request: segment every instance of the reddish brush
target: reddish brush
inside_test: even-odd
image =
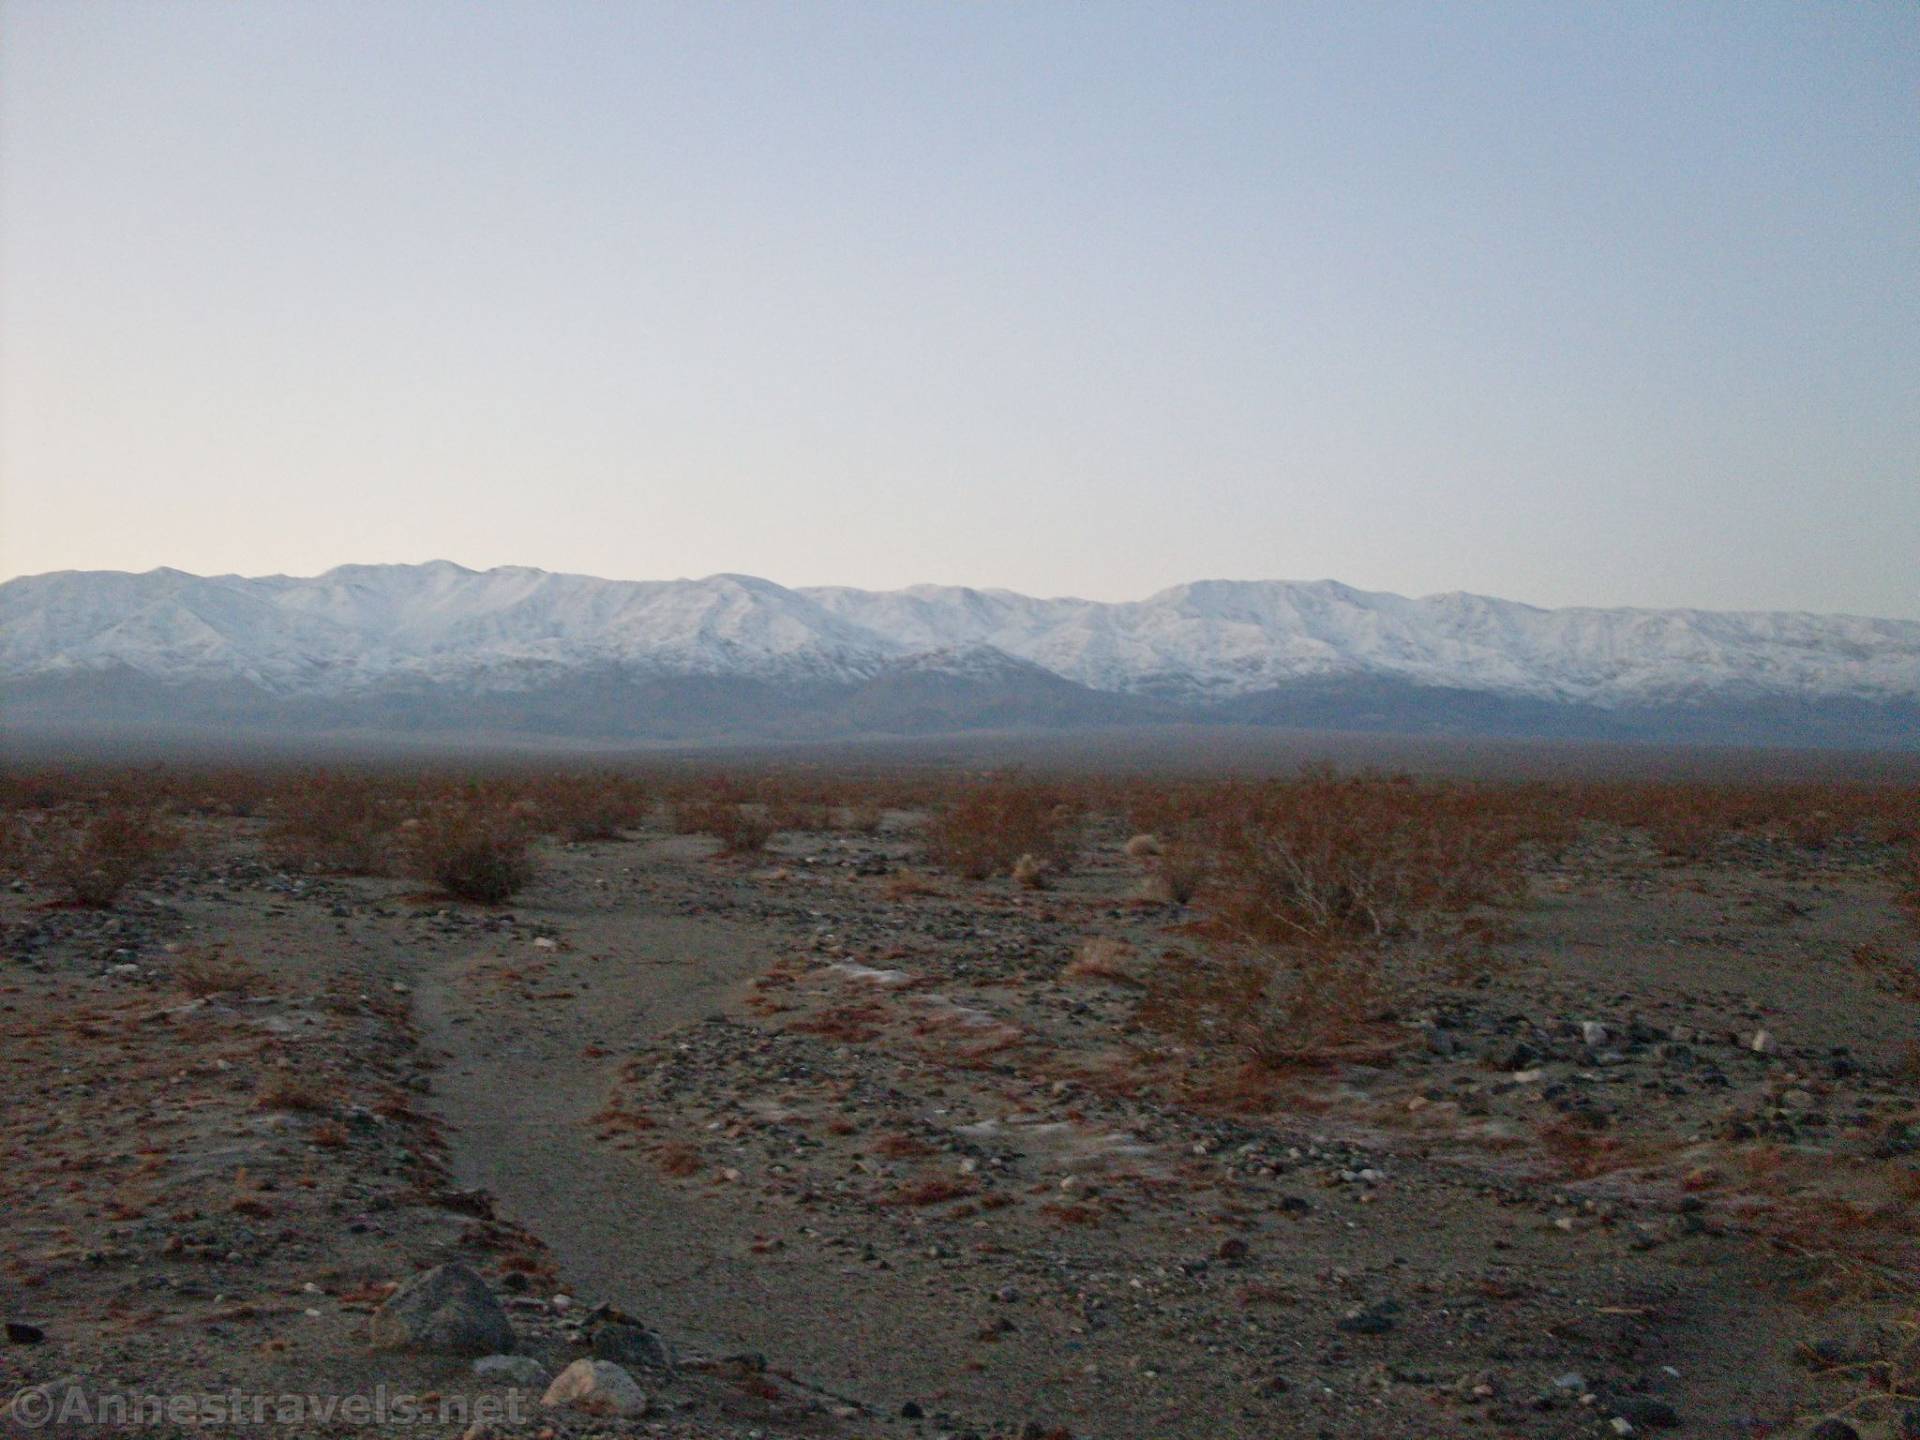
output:
[[[1026,874],[1033,879],[1066,869],[1073,856],[1076,810],[1061,791],[1022,783],[1000,781],[975,784],[947,802],[928,824],[927,849],[934,862],[975,881],[999,874],[1010,874],[1026,860]]]
[[[920,1207],[943,1203],[971,1195],[971,1187],[943,1178],[936,1178],[900,1187],[884,1203],[901,1206]]]
[[[50,820],[31,838],[30,847],[39,852],[42,877],[62,891],[74,905],[98,909],[111,905],[132,882],[149,873],[179,845],[178,834],[155,809],[111,803],[90,816],[70,815]]]
[[[530,831],[523,815],[483,796],[468,794],[439,801],[411,826],[407,836],[409,868],[453,897],[484,904],[502,904],[524,888],[534,876],[534,864],[529,853]]]

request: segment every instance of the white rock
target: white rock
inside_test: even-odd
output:
[[[636,1415],[644,1412],[649,1404],[647,1395],[627,1371],[615,1363],[599,1359],[580,1359],[568,1366],[546,1390],[542,1402],[547,1407],[571,1406],[609,1415]]]

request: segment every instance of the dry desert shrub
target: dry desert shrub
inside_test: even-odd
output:
[[[1308,774],[1291,784],[1263,787],[1222,808],[1211,822],[1218,911],[1236,939],[1283,945],[1367,944],[1421,933],[1439,916],[1510,898],[1521,886],[1519,832],[1474,804],[1472,791],[1418,785],[1402,778],[1342,777],[1327,772]]]
[[[971,785],[936,811],[927,828],[927,848],[932,861],[969,879],[979,880],[1013,872],[1024,858],[1057,871],[1066,869],[1072,858],[1078,818],[1074,807],[1057,790],[1015,781],[995,781]]]
[[[1714,783],[1695,781],[1603,781],[1531,788],[1568,816],[1642,833],[1668,858],[1693,861],[1707,857],[1725,840],[1743,837],[1783,842],[1813,853],[1844,841],[1897,845],[1920,834],[1920,790],[1912,786],[1847,782]]]
[[[530,851],[531,832],[523,815],[484,796],[462,796],[445,799],[429,808],[407,831],[407,861],[412,873],[456,898],[482,904],[502,904],[532,881],[536,869]]]
[[[730,855],[751,854],[765,850],[779,829],[769,814],[757,805],[717,799],[682,800],[675,808],[675,828],[684,833],[706,834],[720,840],[721,853]]]
[[[1387,1008],[1387,990],[1380,953],[1364,947],[1297,947],[1237,950],[1220,948],[1201,955],[1165,959],[1152,971],[1137,1015],[1142,1024],[1179,1037],[1205,1050],[1221,1050],[1266,1069],[1316,1064],[1332,1058],[1391,1047],[1383,1041],[1367,1044],[1368,1034]]]
[[[269,802],[270,820],[264,842],[269,854],[282,864],[298,869],[349,875],[382,875],[391,873],[395,856],[395,833],[405,814],[394,783],[382,784],[367,776],[318,771],[292,777]]]
[[[174,962],[171,977],[174,986],[189,996],[203,998],[225,994],[237,995],[247,993],[259,987],[262,981],[261,973],[248,962],[227,957],[216,949],[183,954]]]
[[[42,878],[62,892],[69,903],[88,908],[109,907],[128,885],[150,873],[179,846],[178,832],[152,808],[110,802],[90,813],[69,813],[50,818],[25,840]]]
[[[765,813],[773,831],[820,832],[834,828],[834,807],[826,800],[807,796],[775,794],[765,801]]]
[[[709,797],[678,791],[669,796],[666,803],[666,817],[668,828],[675,834],[686,835],[703,833],[704,822],[717,803],[737,804],[739,800],[728,797]]]
[[[1468,910],[1513,896],[1522,885],[1521,852],[1528,827],[1465,787],[1423,786],[1401,777],[1354,776],[1313,769],[1288,782],[1228,786],[1186,795],[1182,827],[1160,862],[1161,875],[1191,899],[1204,888],[1208,911],[1204,952],[1156,965],[1140,1008],[1141,1022],[1268,1068],[1303,1064],[1386,1045],[1391,1035],[1380,1028],[1394,995],[1433,943],[1458,930]]]
[[[1151,898],[1177,905],[1187,905],[1196,898],[1213,868],[1212,856],[1205,846],[1193,840],[1182,838],[1165,847],[1152,865],[1147,881],[1147,891]]]
[[[535,802],[537,819],[542,829],[562,839],[576,843],[624,839],[626,832],[644,826],[651,812],[652,796],[644,784],[634,777],[612,773],[582,775],[565,774],[546,777],[530,789],[529,797]]]

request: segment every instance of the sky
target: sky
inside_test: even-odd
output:
[[[0,0],[0,577],[65,568],[312,574],[342,562],[457,560],[646,579],[742,571],[790,584],[960,583],[1119,600],[1198,578],[1325,578],[1412,595],[1463,589],[1539,603],[1809,609],[1920,618],[1920,7],[1909,4],[1108,4],[434,3],[430,0]]]

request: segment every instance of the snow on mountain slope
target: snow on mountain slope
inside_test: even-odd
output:
[[[1583,703],[1624,704],[1692,698],[1707,694],[1920,695],[1920,623],[1805,614],[1541,608],[1460,593],[1415,599],[1321,583],[1205,581],[1174,587],[1141,601],[1107,604],[1075,600],[1034,600],[1004,592],[922,587],[900,592],[806,591],[836,613],[910,644],[988,644],[1093,688],[1187,700],[1215,700],[1282,686],[1292,681],[1348,675],[1387,675],[1424,684]]]
[[[1372,676],[1515,697],[1613,707],[1715,698],[1783,697],[1920,698],[1920,622],[1802,614],[1540,608],[1462,593],[1414,599],[1331,583],[1197,581],[1130,603],[1034,598],[1005,591],[923,585],[888,593],[832,587],[794,590],[748,576],[628,583],[507,566],[482,573],[437,561],[420,566],[344,566],[312,578],[60,572],[0,584],[0,675],[19,677],[122,667],[166,680],[243,680],[279,694],[346,694],[391,681],[459,684],[477,690],[511,690],[573,671],[601,670],[852,684],[907,666],[969,675],[1020,662],[1093,689],[1188,703],[1217,702],[1306,680]]]

